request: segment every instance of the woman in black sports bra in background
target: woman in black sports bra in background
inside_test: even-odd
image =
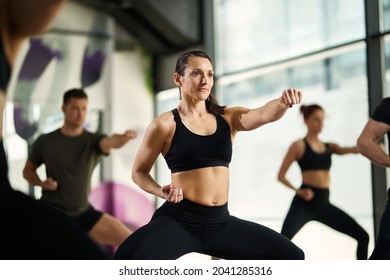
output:
[[[357,259],[367,259],[369,237],[366,231],[350,216],[329,202],[329,193],[331,158],[332,154],[344,155],[351,153],[358,153],[357,147],[342,147],[334,143],[324,143],[320,141],[318,137],[323,127],[324,112],[323,108],[315,104],[307,106],[302,105],[301,110],[307,129],[307,133],[304,139],[297,140],[291,144],[280,168],[278,176],[279,181],[296,192],[296,193],[282,227],[281,233],[291,240],[301,228],[309,221],[315,220],[324,224],[357,240]],[[294,161],[296,160],[301,170],[302,178],[302,184],[300,188],[295,188],[285,176],[289,168]]]
[[[162,206],[157,209],[150,222],[133,233],[117,250],[114,259],[176,259],[187,253],[197,252],[225,259],[304,259],[304,253],[288,239],[275,231],[256,223],[242,220],[230,215],[228,209],[229,175],[229,165],[232,154],[232,143],[238,131],[252,130],[282,117],[291,106],[301,102],[301,92],[294,89],[285,90],[280,97],[256,109],[250,109],[242,107],[220,107],[211,93],[214,82],[212,60],[202,51],[192,51],[181,54],[178,59],[173,79],[179,90],[181,100],[175,109],[161,114],[149,125],[136,157],[131,177],[143,190],[166,200]],[[162,186],[155,181],[149,173],[160,154],[164,156],[171,173],[171,183]]]

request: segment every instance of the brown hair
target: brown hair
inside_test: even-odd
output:
[[[178,58],[176,63],[175,72],[179,74],[180,76],[184,76],[185,70],[187,67],[189,58],[192,57],[200,57],[208,59],[212,65],[212,61],[211,59],[205,52],[197,50],[194,51],[190,51],[182,53]],[[206,110],[210,113],[216,115],[223,115],[225,106],[220,106],[217,101],[214,95],[214,94],[211,93],[206,101]]]
[[[324,111],[322,107],[320,105],[314,104],[310,104],[312,105],[301,105],[300,110],[301,114],[302,113],[304,120],[308,119],[316,110],[320,110]]]
[[[86,93],[83,89],[79,88],[73,88],[75,89],[71,89],[65,92],[63,96],[63,105],[66,105],[72,97],[73,98],[84,99],[88,99],[88,97]]]

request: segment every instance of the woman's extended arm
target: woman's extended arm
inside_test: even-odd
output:
[[[355,154],[359,153],[357,147],[355,146],[347,147],[343,147],[335,143],[329,143],[332,153],[339,155],[351,154],[351,153]]]
[[[275,121],[279,119],[284,115],[288,108],[290,108],[295,104],[301,103],[302,97],[301,91],[294,89],[288,89],[283,92],[281,97],[270,101],[263,106],[258,108],[252,109],[241,107],[235,107],[227,109],[227,113],[230,114],[232,129],[235,131],[247,131],[255,129],[267,123]]]

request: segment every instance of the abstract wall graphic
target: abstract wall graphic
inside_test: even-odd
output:
[[[62,55],[60,51],[52,49],[51,47],[44,43],[42,39],[38,38],[31,38],[30,41],[30,47],[28,52],[25,57],[20,71],[18,77],[18,81],[33,81],[38,79],[46,68],[49,63],[52,59],[60,59]]]
[[[84,53],[82,69],[81,74],[81,87],[85,88],[95,83],[100,79],[105,59],[105,53],[101,50],[93,50],[91,45],[89,44],[85,49]]]
[[[86,45],[84,51],[82,67],[81,72],[81,86],[84,88],[88,87],[99,81],[101,77],[104,64],[106,60],[107,54],[110,50],[108,48],[107,41],[109,38],[101,36],[92,36],[94,37],[89,37]],[[94,18],[96,19],[93,21],[91,29],[94,30],[107,30],[107,25],[102,21],[98,18]]]
[[[89,37],[86,45],[84,51],[81,75],[81,84],[83,88],[88,87],[97,82],[101,77],[104,64],[106,60],[107,53],[111,52],[110,51],[107,42],[109,38],[104,34],[109,34],[109,26],[106,22],[101,20],[99,17],[95,17],[91,25],[91,29],[97,33],[96,36]]]
[[[16,133],[23,139],[28,140],[37,132],[38,126],[38,120],[39,116],[34,115],[34,103],[32,100],[33,93],[40,79],[52,60],[60,60],[63,56],[60,50],[53,49],[40,38],[32,38],[30,41],[30,47],[25,57],[18,75],[14,96],[14,122]]]
[[[95,86],[93,90],[87,90],[104,79],[102,75],[107,57],[108,46],[110,42],[106,39],[87,37],[48,34],[44,37],[30,39],[30,46],[19,71],[13,97],[14,106],[15,129],[18,135],[26,140],[37,134],[50,131],[62,124],[62,114],[61,109],[63,93],[70,88],[79,87],[84,87],[89,95],[94,95],[89,105],[90,109],[96,107],[93,101],[106,98],[102,94],[105,90]],[[99,104],[106,104],[100,100]],[[104,89],[104,80],[101,85]]]
[[[16,132],[19,136],[27,141],[32,138],[35,134],[37,130],[38,126],[37,122],[33,121],[29,121],[32,119],[23,117],[23,110],[22,103],[18,102],[14,102],[14,120],[15,130]],[[28,107],[27,110],[29,109]]]

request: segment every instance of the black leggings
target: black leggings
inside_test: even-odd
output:
[[[309,221],[314,220],[324,224],[357,240],[357,259],[367,259],[369,237],[366,231],[351,217],[343,211],[333,205],[329,201],[329,189],[321,189],[303,184],[300,188],[305,189],[309,188],[313,190],[314,196],[311,201],[307,201],[296,195],[293,200],[282,227],[281,233],[291,240],[299,230]]]
[[[390,189],[388,189],[387,196],[387,204],[381,219],[380,223],[378,236],[376,241],[374,250],[371,255],[369,259],[372,260],[390,260]]]
[[[224,259],[304,259],[304,252],[295,245],[291,241],[275,231],[256,223],[243,220],[230,216],[227,205],[213,207],[201,205],[188,200],[184,200],[177,204],[166,202],[157,210],[148,224],[138,229],[122,243],[114,255],[114,259],[176,259],[190,252],[196,252]]]

